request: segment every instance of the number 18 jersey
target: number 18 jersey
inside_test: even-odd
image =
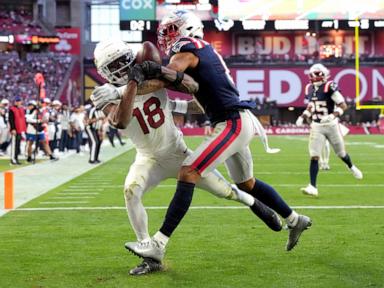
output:
[[[161,156],[169,153],[169,151],[176,152],[180,151],[184,152],[186,146],[183,140],[182,133],[177,128],[174,123],[171,108],[165,88],[152,93],[144,95],[137,95],[135,99],[132,118],[127,128],[128,137],[130,138],[138,152],[144,155],[153,156]]]

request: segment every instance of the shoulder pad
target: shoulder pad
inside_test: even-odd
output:
[[[329,81],[325,84],[324,88],[324,92],[327,93],[329,92],[332,93],[339,90],[338,87],[338,85],[333,81]]]
[[[171,51],[172,55],[173,54],[181,52],[192,52],[196,50],[200,49],[206,46],[208,43],[202,40],[194,38],[188,37],[184,37],[182,38],[181,38],[173,44]]]

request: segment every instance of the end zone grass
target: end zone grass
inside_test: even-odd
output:
[[[138,258],[125,251],[123,242],[134,239],[124,208],[122,184],[130,164],[133,160],[134,152],[129,152],[71,181],[28,203],[23,208],[49,208],[53,210],[16,210],[0,218],[0,287],[382,287],[383,277],[384,209],[350,209],[349,205],[363,205],[384,206],[384,140],[382,136],[347,136],[347,149],[356,165],[363,171],[365,177],[363,181],[355,180],[340,160],[331,156],[331,170],[319,174],[319,198],[307,198],[298,189],[308,183],[308,162],[306,137],[271,137],[271,146],[282,148],[282,152],[275,155],[265,154],[259,141],[255,140],[252,144],[255,166],[255,175],[275,186],[287,201],[293,206],[346,206],[345,209],[314,209],[302,208],[297,210],[313,218],[313,227],[304,233],[299,245],[291,253],[284,250],[287,234],[286,230],[278,233],[269,230],[246,209],[191,209],[171,239],[165,261],[166,272],[136,278],[128,275],[128,270],[139,262]],[[174,180],[168,180],[145,196],[144,202],[146,206],[167,206],[174,191]],[[223,206],[240,207],[236,203],[215,198],[205,192],[196,190],[192,206]],[[156,232],[162,222],[166,209],[149,209],[150,233]],[[93,210],[55,210],[59,207],[117,207],[117,209]],[[187,138],[192,149],[200,142],[200,138]]]

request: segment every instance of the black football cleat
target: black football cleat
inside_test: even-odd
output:
[[[282,230],[282,222],[280,218],[275,211],[270,208],[255,198],[255,202],[250,208],[253,212],[255,214],[272,230],[277,232]]]
[[[143,275],[159,271],[163,270],[163,265],[159,262],[153,259],[149,258],[144,258],[143,262],[134,268],[129,271],[129,274],[135,276]]]

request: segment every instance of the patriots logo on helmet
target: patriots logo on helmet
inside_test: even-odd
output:
[[[174,12],[178,17],[180,17],[188,12],[184,10],[178,10]]]

